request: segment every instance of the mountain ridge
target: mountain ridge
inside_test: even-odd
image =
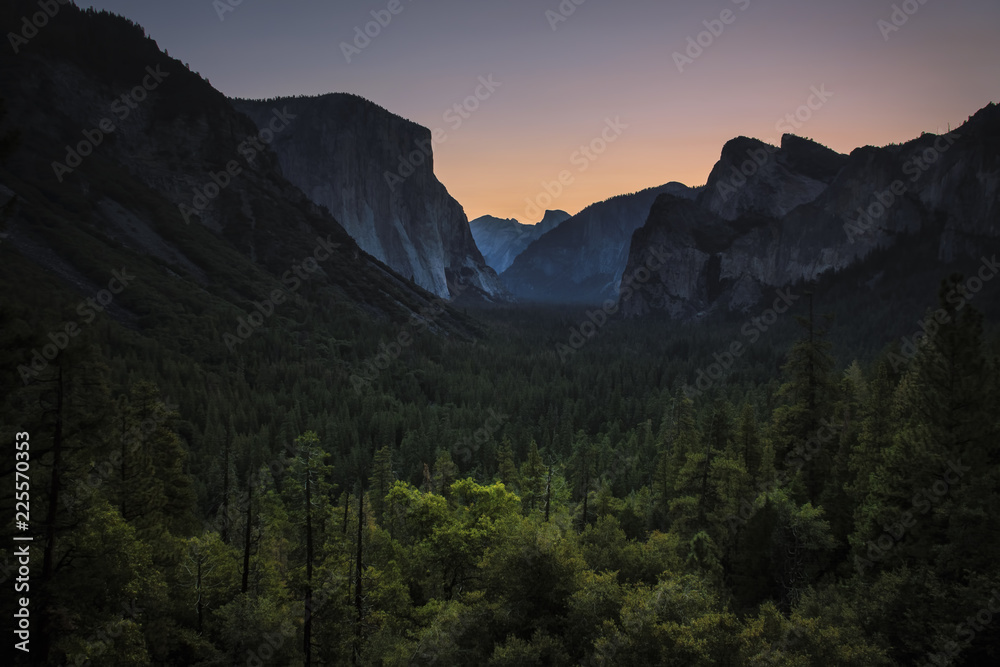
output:
[[[647,219],[649,209],[658,194],[672,192],[685,197],[695,197],[700,190],[675,182],[631,193],[618,195],[590,205],[554,229],[544,234],[528,246],[501,275],[510,292],[522,300],[545,303],[596,303],[617,296],[618,282],[626,267],[629,240],[632,233]]]
[[[812,142],[785,135],[781,148],[742,138],[727,143],[704,191],[691,208],[662,196],[651,209],[648,221],[634,234],[630,247],[629,268],[636,266],[650,244],[663,248],[673,259],[622,307],[625,317],[645,316],[658,309],[671,318],[686,319],[711,310],[746,312],[760,302],[765,292],[801,281],[812,281],[829,272],[842,271],[859,262],[876,249],[892,248],[903,235],[935,229],[938,237],[938,260],[942,265],[997,245],[1000,225],[1000,111],[992,102],[948,135],[925,134],[902,144],[860,147],[845,156]],[[732,182],[735,177],[749,161],[743,184]],[[716,240],[706,242],[704,230],[716,230]]]
[[[534,224],[522,223],[513,218],[503,219],[490,216],[482,216],[470,222],[470,228],[476,242],[488,264],[499,274],[506,270],[521,252],[536,239],[555,228],[571,217],[567,212],[559,210],[547,210],[542,220]]]
[[[146,333],[184,312],[190,321],[191,354],[206,361],[232,354],[222,338],[282,286],[281,276],[313,259],[289,296],[301,307],[311,308],[316,301],[363,317],[407,321],[436,299],[360,249],[339,223],[284,178],[276,155],[264,143],[257,127],[206,80],[163,52],[139,25],[116,15],[66,5],[18,56],[0,55],[0,82],[9,110],[4,125],[20,130],[21,143],[0,170],[0,183],[18,196],[16,209],[7,221],[2,251],[28,275],[35,271],[52,271],[68,294],[87,294],[107,281],[107,275],[124,265],[142,278],[108,312],[123,325]],[[0,15],[7,25],[27,4],[20,2],[5,6]],[[460,331],[453,314],[446,312],[437,320],[442,329]],[[283,317],[298,310],[285,306],[270,312]],[[276,320],[269,320],[258,329],[271,330]]]

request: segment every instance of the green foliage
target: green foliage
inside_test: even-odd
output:
[[[554,355],[488,332],[477,345],[430,336],[416,339],[410,356],[391,366],[377,385],[359,396],[335,369],[367,358],[367,341],[394,329],[349,315],[344,325],[309,309],[341,342],[322,345],[304,328],[300,346],[264,331],[240,362],[195,364],[176,339],[132,335],[108,323],[78,350],[68,350],[34,382],[4,396],[3,414],[25,414],[34,437],[53,443],[58,389],[64,433],[57,485],[53,485],[54,448],[42,447],[33,480],[43,509],[56,486],[65,492],[53,525],[53,570],[44,586],[46,614],[55,619],[49,665],[78,654],[111,664],[244,664],[254,655],[267,665],[303,662],[308,608],[313,662],[329,664],[502,664],[866,665],[919,664],[954,643],[961,647],[954,664],[982,664],[1000,649],[988,631],[960,643],[955,629],[985,605],[1000,579],[995,563],[1000,530],[988,508],[997,505],[997,349],[968,305],[897,369],[891,354],[872,365],[857,362],[838,376],[822,345],[801,340],[790,356],[782,390],[763,368],[779,366],[779,352],[709,396],[692,400],[676,390],[686,361],[620,354],[622,343],[655,349],[707,346],[616,322],[563,369]],[[490,408],[512,415],[470,461],[453,461],[447,445],[478,429]],[[33,344],[28,310],[4,310],[4,357],[14,365]],[[558,329],[537,316],[521,332],[524,341],[543,341]],[[809,427],[825,422],[837,426],[813,456]],[[934,492],[950,461],[961,465],[943,495]],[[899,532],[908,509],[918,521]],[[363,589],[359,616],[354,594],[359,581]],[[502,330],[501,316],[479,314]],[[321,381],[317,359],[333,371]],[[359,534],[363,564],[356,568]]]

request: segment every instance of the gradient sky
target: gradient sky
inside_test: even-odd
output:
[[[435,172],[472,219],[486,213],[532,223],[526,208],[565,169],[573,180],[548,206],[575,213],[592,202],[676,180],[691,185],[703,185],[726,140],[742,135],[778,141],[777,122],[809,101],[811,86],[833,93],[796,132],[845,153],[863,144],[882,145],[958,125],[991,101],[1000,100],[1000,2],[992,0],[808,0],[585,0],[578,7],[566,0],[399,0],[402,10],[349,64],[340,47],[391,0],[244,0],[220,18],[213,0],[103,0],[77,3],[122,14],[143,25],[162,48],[207,78],[226,95],[253,98],[334,92],[353,92],[424,126],[446,130],[447,141],[435,147]],[[732,10],[731,23],[681,73],[673,57],[725,10]],[[476,91],[479,77],[491,76],[501,86],[456,128],[443,115]],[[609,117],[629,126],[584,172],[574,152],[599,137]],[[884,37],[877,21],[890,21],[894,5],[918,8],[899,29]],[[559,12],[560,5],[576,7],[573,14],[553,27],[545,11]]]

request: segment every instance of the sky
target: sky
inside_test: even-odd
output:
[[[158,44],[229,96],[257,98],[349,91],[442,134],[434,148],[435,172],[471,219],[488,214],[534,224],[546,207],[575,213],[595,201],[677,180],[691,186],[704,184],[726,141],[742,134],[775,143],[789,131],[845,153],[864,145],[884,145],[957,126],[1000,95],[1000,1],[985,0],[523,0],[81,0],[77,5],[117,12],[139,23]]]

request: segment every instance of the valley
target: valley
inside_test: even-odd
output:
[[[0,609],[13,626],[16,665],[835,665],[992,664],[1000,651],[1000,635],[967,619],[990,605],[997,586],[1000,386],[1000,110],[992,101],[946,131],[843,152],[789,132],[774,142],[734,135],[713,147],[719,157],[699,185],[673,181],[558,210],[590,169],[602,170],[642,127],[613,119],[566,164],[552,160],[524,218],[469,214],[439,173],[443,135],[353,92],[251,98],[228,95],[159,46],[137,22],[106,11],[11,0],[0,19],[15,38],[23,17],[42,11],[46,23],[0,56],[0,436],[14,445],[0,461],[6,557],[0,565]],[[394,32],[421,20],[418,5],[392,3],[340,45],[348,65],[377,60]],[[495,86],[516,96],[517,78],[492,74],[450,119],[474,139]],[[691,78],[754,22],[749,11],[688,63]],[[605,9],[565,5],[539,22],[562,36]],[[230,4],[217,14],[227,30],[265,9]]]

